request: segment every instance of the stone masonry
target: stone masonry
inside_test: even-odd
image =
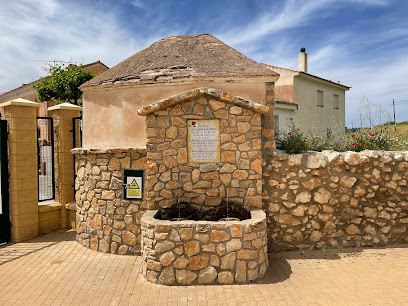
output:
[[[321,153],[313,152],[295,155],[285,155],[279,154],[268,161],[267,168],[268,179],[265,186],[266,193],[264,207],[267,212],[269,229],[269,242],[272,250],[299,248],[394,245],[407,243],[408,211],[408,152],[386,152],[378,151],[348,152],[342,153],[327,151]]]
[[[242,221],[221,221],[217,222],[203,221],[168,221],[155,219],[156,210],[146,212],[142,218],[142,260],[143,273],[150,282],[168,285],[192,285],[245,283],[255,280],[264,276],[268,266],[266,220],[265,212],[260,209],[252,209],[251,214],[251,219]]]
[[[197,88],[139,109],[139,114],[146,116],[147,136],[147,155],[148,165],[146,185],[148,200],[158,204],[158,207],[167,207],[176,202],[179,196],[185,201],[199,205],[210,206],[218,205],[226,195],[227,185],[229,198],[248,207],[262,207],[262,164],[261,141],[261,115],[268,112],[269,107],[238,97],[233,97],[228,93],[209,88]],[[187,119],[220,119],[220,162],[212,163],[192,163],[188,161],[187,150]],[[179,194],[178,187],[182,187],[182,194]]]
[[[129,254],[140,253],[141,233],[141,217],[144,211],[154,207],[149,207],[148,202],[144,200],[123,200],[123,169],[146,169],[146,153],[145,149],[123,148],[95,150],[77,149],[72,150],[76,155],[77,176],[75,189],[76,193],[75,197],[77,206],[76,221],[77,241],[90,249],[106,253]]]

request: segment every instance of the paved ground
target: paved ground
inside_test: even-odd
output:
[[[171,287],[156,285],[146,282],[139,273],[141,261],[140,256],[124,256],[97,253],[82,247],[74,241],[74,231],[60,230],[26,242],[0,247],[0,305],[157,305],[214,305],[218,304],[241,305],[272,305],[347,304],[351,305],[386,304],[408,304],[408,246],[383,249],[361,249],[289,252],[270,255],[270,266],[267,275],[262,281],[249,285],[215,286]]]

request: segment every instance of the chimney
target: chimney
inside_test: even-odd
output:
[[[303,47],[302,47],[298,56],[298,69],[299,71],[307,73],[307,56],[306,49]]]

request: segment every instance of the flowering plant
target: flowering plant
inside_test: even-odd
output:
[[[365,150],[380,150],[401,149],[406,150],[408,147],[408,141],[403,141],[395,137],[391,137],[387,135],[387,128],[378,130],[374,128],[370,129],[363,129],[351,131],[347,130],[344,135],[339,135],[331,133],[324,137],[311,134],[308,136],[299,129],[294,127],[288,132],[278,131],[275,136],[276,148],[284,150],[288,153],[294,154],[309,151],[315,151],[332,150],[340,152],[349,151],[354,151],[359,152]]]

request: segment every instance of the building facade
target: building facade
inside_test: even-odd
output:
[[[288,131],[294,128],[298,128],[307,133],[323,136],[333,133],[343,133],[345,128],[345,94],[351,87],[307,73],[307,54],[303,48],[299,54],[298,71],[264,64],[265,66],[281,75],[275,85],[275,92],[276,96],[275,105],[275,118],[276,130]]]

